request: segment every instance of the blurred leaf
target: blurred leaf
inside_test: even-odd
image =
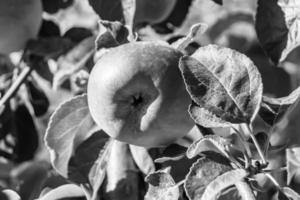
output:
[[[55,58],[63,54],[68,50],[74,46],[73,42],[66,38],[58,37],[49,37],[47,38],[42,38],[31,40],[28,41],[26,48],[26,56],[29,57],[25,59],[29,60],[31,55],[43,57],[48,59],[51,58]]]
[[[259,109],[259,114],[264,121],[270,125],[274,125],[276,123],[281,120],[281,119],[289,108],[290,106],[296,102],[300,95],[300,87],[298,87],[298,88],[288,95],[289,96],[279,98],[275,98],[264,96],[263,95],[260,111]]]
[[[73,27],[71,28],[64,33],[63,37],[67,38],[76,43],[78,43],[85,39],[86,38],[93,36],[93,32],[90,30],[86,28],[82,27]]]
[[[59,9],[64,9],[68,7],[73,4],[73,1],[75,0],[53,0],[49,1],[47,0],[42,0],[43,8],[44,11],[48,13],[53,14],[59,11]]]
[[[38,37],[43,37],[41,38],[50,37],[59,37],[60,35],[60,29],[56,23],[54,21],[48,20],[43,19],[42,24],[39,31]]]
[[[98,191],[103,182],[106,172],[107,165],[110,158],[112,147],[112,141],[102,130],[95,133],[79,145],[76,149],[73,156],[71,158],[68,165],[68,179],[78,184],[83,185],[88,185],[92,188],[91,195],[91,199],[94,200],[96,199]]]
[[[0,191],[0,196],[1,200],[21,200],[21,197],[14,191],[9,189],[5,189],[5,190]]]
[[[190,169],[190,172],[187,174],[186,179],[184,185],[186,193],[189,199],[190,200],[196,200],[201,199],[202,196],[209,184],[219,176],[225,173],[226,172],[231,170],[231,167],[222,163],[216,162],[211,160],[207,158],[203,158],[197,160]]]
[[[113,0],[115,1],[107,0],[89,0],[89,2],[91,6],[94,10],[100,17],[100,19],[111,21],[123,21],[124,23],[123,10],[121,0]]]
[[[66,80],[81,69],[86,65],[88,60],[91,59],[94,53],[95,49],[95,37],[91,36],[83,40],[69,51],[68,52],[67,54],[60,56],[57,62],[58,68],[58,69],[55,73],[53,79],[53,88],[57,89]]]
[[[207,45],[209,46],[199,48],[191,57],[187,56],[180,59],[180,68],[188,91],[194,103],[190,105],[189,112],[196,123],[206,127],[223,127],[230,126],[231,123],[251,123],[255,117],[260,106],[262,95],[262,85],[260,75],[252,61],[244,55],[228,48],[219,47],[215,45]]]
[[[190,8],[190,7],[192,4],[192,0],[176,0],[176,3],[174,8],[170,15],[163,21],[158,24],[156,24],[152,25],[155,31],[161,34],[166,34],[170,33],[174,31],[176,27],[179,27],[184,21],[189,12]]]
[[[102,48],[109,48],[117,46],[121,44],[127,43],[129,42],[128,40],[129,32],[127,28],[124,25],[117,21],[113,22],[101,20],[99,22],[100,30],[98,35],[96,39],[96,49],[98,50]]]
[[[291,183],[293,179],[298,179],[295,181],[299,181],[300,169],[300,157],[299,159],[300,152],[300,148],[288,148],[290,149],[286,149],[286,158],[287,176],[287,184],[291,184]]]
[[[201,200],[212,200],[217,199],[217,197],[221,192],[224,189],[235,184],[236,183],[244,179],[248,174],[245,169],[235,169],[224,173],[217,177],[208,184],[201,198]]]
[[[255,26],[258,38],[264,49],[275,64],[284,60],[291,51],[295,48],[300,45],[299,28],[299,6],[297,5],[297,1],[291,0],[259,0],[258,5],[256,17],[256,22]]]
[[[33,119],[30,113],[26,107],[25,105],[21,104],[16,109],[14,113],[14,117],[13,119],[15,124],[14,125],[16,129],[16,144],[14,148],[14,157],[15,155],[14,161],[17,162],[22,162],[24,161],[33,159],[38,148],[39,144],[39,138],[37,130]]]
[[[35,116],[39,117],[45,114],[48,110],[50,103],[45,93],[37,84],[38,83],[31,81],[33,80],[28,80],[26,83],[27,88],[28,92],[29,100],[33,108],[33,109]]]
[[[153,160],[149,154],[146,148],[144,147],[137,146],[133,145],[129,145],[129,148],[131,152],[133,158],[136,164],[140,170],[140,171],[146,175],[147,175],[155,171],[155,166]]]
[[[66,178],[68,178],[68,168],[69,162],[77,146],[89,137],[94,132],[99,129],[95,123],[90,115],[87,102],[87,95],[77,96],[61,104],[52,115],[49,121],[45,136],[45,141],[49,151],[50,152],[51,162],[54,168],[60,174]]]
[[[223,5],[223,0],[211,0],[214,1],[216,4]]]
[[[217,135],[207,135],[202,138],[194,142],[188,149],[186,153],[187,157],[191,159],[191,158],[195,157],[201,153],[205,152],[206,151],[213,151],[222,155],[228,158],[230,157],[229,152],[230,145],[230,141],[229,141],[222,137]]]
[[[16,183],[15,187],[22,199],[34,199],[38,197],[42,189],[42,183],[46,180],[50,166],[47,162],[43,162],[41,161],[39,162],[36,161],[32,162],[25,162],[16,167],[10,172],[11,178],[11,179],[15,181]]]
[[[38,199],[39,200],[52,200],[69,198],[84,197],[84,192],[82,188],[74,184],[64,184],[66,185],[62,185],[56,188],[51,190],[47,193]]]
[[[278,200],[288,200],[286,199],[293,200],[300,200],[300,196],[297,192],[292,189],[288,187],[283,187],[281,190],[283,191],[279,191]]]
[[[169,173],[160,170],[153,173],[147,176],[145,179],[149,184],[149,187],[144,199],[147,200],[178,200],[179,196],[180,196],[179,187],[175,185],[175,183],[173,179]]]

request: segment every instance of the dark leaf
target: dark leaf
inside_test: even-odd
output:
[[[102,131],[97,131],[90,137],[79,145],[76,149],[74,153],[69,162],[68,169],[68,179],[76,183],[83,185],[89,185],[92,189],[91,194],[92,200],[96,199],[98,191],[103,182],[104,178],[106,174],[106,170],[108,162],[112,148],[112,140]]]
[[[216,4],[223,5],[223,0],[213,0]]]
[[[217,177],[208,184],[201,198],[201,200],[213,200],[217,199],[217,196],[220,195],[221,191],[226,188],[231,186],[238,182],[243,180],[248,174],[246,170],[242,169],[235,169],[224,173]]]
[[[173,179],[170,174],[166,172],[161,170],[162,171],[158,171],[151,174],[146,177],[146,180],[149,184],[149,188],[145,197],[145,200],[167,200],[165,199],[172,200],[178,200],[179,196],[180,196],[179,187],[175,185],[175,183]]]
[[[205,191],[207,186],[214,180],[219,176],[225,173],[226,172],[232,170],[230,169],[232,168],[227,165],[213,161],[207,158],[201,158],[203,159],[198,159],[198,161],[194,163],[190,170],[190,171],[186,177],[185,183],[184,184],[185,190],[189,199],[190,200],[196,200],[201,199],[202,196]]]
[[[22,162],[24,161],[33,159],[37,149],[38,149],[39,139],[38,133],[35,124],[31,115],[25,105],[19,105],[15,111],[14,114],[15,115],[14,120],[15,125],[16,129],[16,145],[14,149],[15,159],[16,162]]]
[[[59,37],[60,35],[60,30],[57,24],[54,22],[50,20],[47,20],[43,19],[41,27],[38,34],[39,37]]]
[[[292,189],[288,187],[283,187],[281,190],[283,191],[279,191],[278,200],[300,200],[300,196],[297,192]]]
[[[72,28],[68,30],[64,33],[63,37],[65,37],[76,43],[78,43],[82,41],[83,39],[93,36],[93,35],[92,31],[86,28],[80,27],[72,27]]]
[[[102,21],[99,22],[100,27],[100,31],[96,39],[96,49],[98,50],[102,48],[109,48],[117,46],[121,44],[127,43],[129,42],[128,40],[129,32],[127,28],[124,25],[117,21],[113,22],[100,20]]]
[[[89,0],[89,2],[91,6],[94,10],[100,17],[101,19],[111,21],[120,21],[124,22],[123,10],[121,0],[113,0],[115,1],[108,0],[104,0],[98,1],[100,0]]]
[[[53,88],[57,89],[62,84],[69,78],[78,71],[86,66],[89,59],[91,59],[94,53],[95,49],[95,37],[91,36],[83,40],[75,46],[66,54],[59,57],[57,62],[58,68],[58,69],[55,73],[53,79]]]
[[[55,170],[60,174],[66,178],[68,178],[68,168],[69,162],[77,146],[88,138],[94,132],[99,129],[94,122],[89,112],[87,101],[87,95],[82,95],[73,98],[61,104],[52,115],[49,122],[46,132],[45,137],[46,146],[47,146],[50,153],[51,162]]]
[[[48,13],[53,14],[59,11],[59,9],[64,9],[68,7],[73,4],[74,0],[52,0],[50,1],[46,0],[42,0],[43,8],[44,11]]]
[[[167,34],[173,32],[175,27],[179,27],[184,21],[189,11],[190,7],[192,3],[192,0],[177,0],[174,8],[170,15],[164,21],[157,24],[152,25],[156,32],[163,34]],[[172,26],[169,25],[171,24]]]
[[[290,52],[300,44],[299,31],[299,10],[298,6],[295,1],[287,0],[272,0],[268,1],[264,0],[259,0],[258,5],[256,17],[256,22],[255,26],[258,38],[264,49],[269,56],[275,64],[284,60]]]
[[[177,161],[182,159],[186,156],[185,155],[187,149],[186,148],[176,144],[172,144],[168,146],[163,150],[163,152],[159,154],[159,158],[155,159],[156,164],[157,163],[161,163],[171,161]]]
[[[55,58],[63,54],[68,50],[74,45],[73,42],[68,39],[60,37],[51,37],[47,38],[41,38],[33,40],[29,40],[26,47],[26,52],[27,60],[31,58],[29,57],[33,55],[38,56],[48,58]]]
[[[48,98],[44,92],[37,84],[37,83],[30,80],[29,79],[26,83],[28,91],[29,100],[33,108],[33,109],[35,116],[39,117],[45,114],[48,110],[50,103],[48,99]]]
[[[188,91],[194,103],[190,106],[189,110],[192,117],[196,123],[206,127],[223,127],[230,126],[231,123],[251,123],[255,117],[259,109],[262,96],[262,85],[260,75],[255,66],[248,57],[231,49],[215,46],[217,45],[207,45],[209,46],[199,48],[191,57],[187,56],[183,57],[180,61],[180,66],[185,82]]]
[[[263,96],[260,111],[259,109],[259,114],[264,121],[270,125],[273,125],[279,121],[284,115],[291,105],[292,105],[296,102],[300,95],[300,87],[299,87],[295,90],[289,95],[285,97],[279,98],[273,98],[271,97]]]

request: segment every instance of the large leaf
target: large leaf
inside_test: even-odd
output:
[[[205,159],[200,159],[195,162],[191,168],[190,171],[186,177],[186,180],[184,184],[185,190],[190,200],[194,200],[201,199],[202,196],[205,191],[206,187],[215,179],[222,174],[226,172],[231,170],[231,167],[222,163],[216,162],[211,160],[207,158],[203,158]]]
[[[68,164],[71,157],[76,147],[93,133],[95,129],[98,129],[93,120],[89,112],[87,101],[87,94],[75,97],[70,100],[63,103],[58,107],[51,117],[46,131],[45,138],[45,142],[50,154],[51,161],[54,168],[63,176],[67,178],[68,176]]]
[[[218,199],[217,196],[220,195],[221,191],[226,188],[233,185],[238,182],[243,180],[247,175],[247,172],[243,169],[237,169],[226,172],[218,177],[217,177],[207,185],[203,194],[201,198],[201,200],[216,200]]]
[[[255,25],[258,38],[264,49],[275,64],[284,60],[290,52],[300,44],[300,39],[299,32],[300,28],[299,11],[300,11],[298,2],[294,0],[258,0],[258,7],[256,17],[256,23]]]
[[[174,181],[171,175],[170,174],[166,172],[161,170],[162,171],[158,171],[151,174],[146,177],[146,180],[149,184],[149,188],[145,197],[145,200],[178,200],[180,194],[178,186],[176,186]]]
[[[251,123],[255,117],[260,106],[262,95],[262,86],[261,77],[257,69],[250,59],[244,55],[236,51],[214,45],[208,45],[197,50],[191,57],[187,56],[183,57],[180,61],[180,66],[187,89],[194,103],[189,108],[190,113],[195,122],[206,127],[222,127],[230,126],[231,123]]]
[[[261,107],[259,111],[259,114],[264,121],[269,124],[272,125],[279,121],[284,115],[291,105],[295,103],[299,97],[300,95],[300,86],[289,95],[285,97],[279,98],[275,98],[264,96],[263,95]]]

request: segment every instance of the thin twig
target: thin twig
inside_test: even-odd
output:
[[[13,82],[11,86],[0,100],[0,108],[2,108],[10,99],[17,91],[19,88],[23,83],[25,79],[29,76],[33,69],[34,68],[28,67],[30,66],[25,66],[25,67],[14,82]]]

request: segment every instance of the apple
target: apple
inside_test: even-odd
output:
[[[42,9],[41,0],[0,0],[0,53],[4,54],[8,54],[12,52],[24,49],[25,45],[28,40],[37,36],[41,24],[42,18]]]
[[[153,24],[161,22],[167,18],[170,15],[174,8],[177,0],[161,0],[157,1],[153,0],[136,0],[136,11],[134,19],[134,24],[144,23],[148,23]]]
[[[92,116],[96,123],[108,134],[115,139],[131,144],[147,147],[156,147],[166,145],[171,143],[187,134],[194,124],[187,111],[189,105],[191,101],[186,89],[178,67],[178,63],[182,53],[166,44],[155,42],[132,42],[111,49],[100,58],[92,69],[88,82],[88,105]]]

